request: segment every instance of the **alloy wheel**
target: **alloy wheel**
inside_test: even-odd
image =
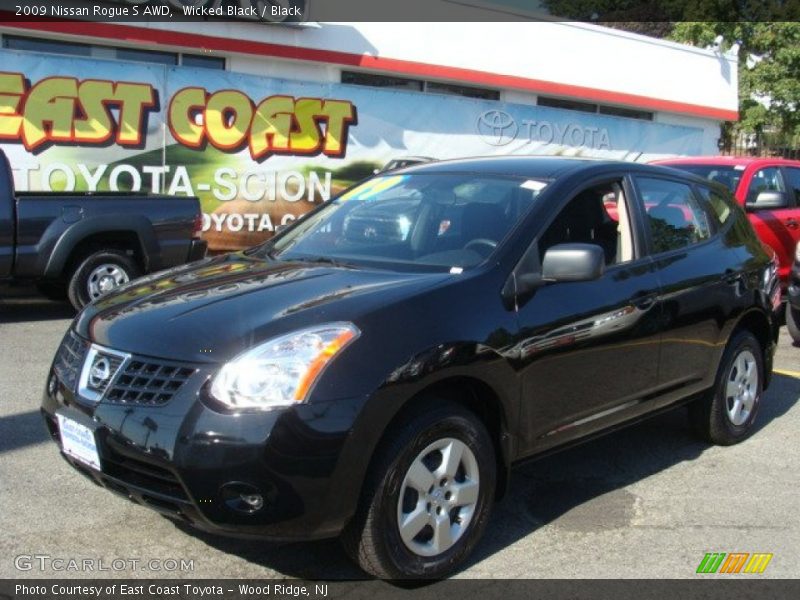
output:
[[[750,350],[744,349],[738,355],[731,365],[728,376],[725,391],[725,399],[728,418],[733,425],[740,426],[747,422],[753,409],[758,394],[758,369],[755,356]]]
[[[462,537],[469,526],[475,511],[479,496],[479,469],[475,455],[465,443],[455,438],[443,438],[432,443],[419,453],[407,471],[401,486],[397,509],[397,520],[400,536],[407,549],[420,556],[432,557],[447,551]]]

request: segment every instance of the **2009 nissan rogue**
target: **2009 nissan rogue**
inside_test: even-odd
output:
[[[777,331],[772,314],[781,298],[775,266],[742,211],[725,190],[699,178],[664,167],[570,159],[518,157],[437,162],[376,176],[319,207],[266,244],[139,279],[96,300],[78,315],[56,354],[43,399],[44,418],[64,457],[92,480],[137,502],[204,530],[274,539],[308,539],[341,536],[349,553],[368,573],[387,578],[441,577],[458,568],[482,536],[494,501],[504,494],[511,464],[686,403],[693,423],[704,439],[723,445],[739,442],[750,434],[770,375]]]

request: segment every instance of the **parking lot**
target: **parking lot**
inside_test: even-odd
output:
[[[776,373],[761,409],[757,434],[738,446],[723,449],[698,442],[689,431],[682,409],[573,449],[517,468],[507,497],[497,507],[486,534],[461,577],[472,578],[677,578],[692,577],[705,552],[763,552],[775,555],[762,577],[796,577],[800,570],[800,520],[797,491],[800,486],[800,348],[793,346],[784,330],[776,362]],[[0,577],[116,576],[139,577],[359,578],[361,574],[347,559],[335,540],[293,545],[224,539],[188,530],[148,510],[102,490],[68,467],[45,431],[38,409],[47,369],[71,316],[70,307],[12,291],[0,290],[0,530]],[[126,568],[104,572],[58,572],[52,562],[17,558],[35,555],[67,560],[125,561]]]

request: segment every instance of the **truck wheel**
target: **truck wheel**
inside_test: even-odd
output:
[[[55,301],[62,302],[67,299],[67,285],[58,281],[41,281],[36,284],[37,290],[40,294],[48,299]]]
[[[68,296],[73,306],[79,310],[92,301],[140,275],[140,270],[132,258],[118,250],[104,249],[91,254],[82,260],[71,276],[68,289]]]
[[[734,334],[725,350],[718,372],[715,385],[707,396],[692,403],[689,407],[690,421],[699,435],[706,440],[718,445],[731,445],[742,441],[752,433],[762,394],[764,377],[763,356],[760,344],[751,332],[744,330]]]
[[[787,329],[791,337],[796,344],[800,344],[800,309],[793,308],[789,303],[787,303],[786,310],[786,323]]]
[[[343,533],[342,541],[346,551],[366,572],[384,579],[441,578],[457,568],[468,556],[480,538],[487,524],[495,494],[496,466],[493,443],[486,429],[475,415],[455,403],[446,403],[406,421],[391,432],[376,456],[365,481],[361,504],[356,515]]]

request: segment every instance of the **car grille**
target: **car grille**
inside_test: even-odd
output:
[[[105,397],[105,401],[115,403],[149,405],[163,405],[170,401],[175,394],[195,371],[195,369],[170,363],[140,360],[134,357],[127,364],[112,383]]]
[[[91,388],[91,392],[97,392],[101,401],[120,404],[161,406],[170,401],[196,370],[184,364],[135,356],[128,358],[107,352],[100,348],[98,352],[110,362],[110,372],[115,375],[108,381]],[[80,376],[90,347],[89,343],[70,330],[63,339],[54,362],[54,369],[60,381],[71,390],[77,390]]]
[[[58,351],[54,365],[54,369],[59,379],[67,387],[72,390],[76,389],[77,383],[89,345],[88,343],[83,340],[70,330],[64,338]]]

